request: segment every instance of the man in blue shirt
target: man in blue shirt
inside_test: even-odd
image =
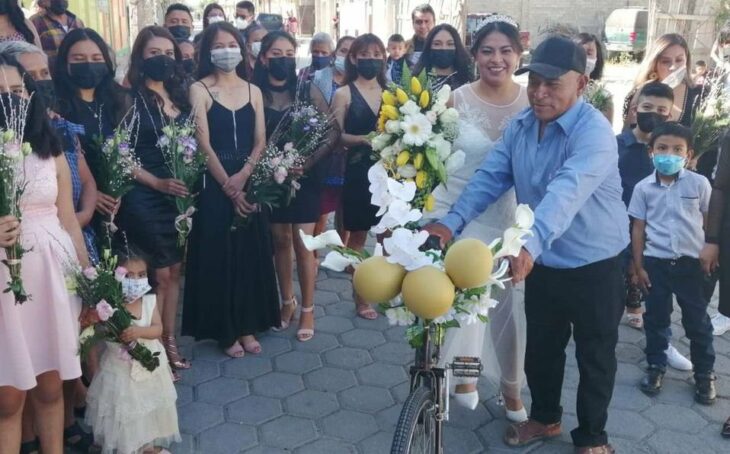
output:
[[[586,55],[581,47],[562,37],[550,37],[536,49],[531,64],[517,72],[529,72],[528,95],[531,107],[516,116],[504,132],[503,137],[472,178],[457,202],[440,222],[427,226],[426,230],[446,242],[510,188],[515,187],[518,202],[528,204],[535,212],[533,234],[511,264],[513,280],[518,282],[526,278],[525,306],[528,325],[525,370],[532,397],[531,420],[509,427],[504,442],[515,447],[559,435],[562,410],[560,403],[565,361],[565,348],[573,331],[580,374],[577,402],[578,428],[571,432],[578,453],[613,453],[604,430],[616,372],[615,346],[618,338],[618,326],[623,310],[623,289],[622,266],[619,255],[629,242],[628,217],[623,203],[616,142],[611,126],[602,114],[583,101],[582,93],[588,83],[585,75]]]

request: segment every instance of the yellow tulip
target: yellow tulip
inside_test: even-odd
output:
[[[419,153],[415,156],[414,161],[414,165],[417,170],[419,170],[422,168],[425,161],[425,157],[423,153]]]
[[[383,132],[385,129],[385,123],[387,119],[385,116],[381,115],[378,119],[377,124],[377,131],[379,132]]]
[[[400,105],[404,104],[409,100],[408,96],[404,90],[400,88],[397,88],[395,94],[396,92],[396,98]]]
[[[421,170],[417,172],[415,180],[417,188],[422,189],[420,188],[424,188],[428,180],[428,176],[427,172]]]
[[[428,107],[430,100],[430,96],[428,91],[422,91],[420,97],[420,99],[419,103],[420,107],[424,109]]]
[[[382,97],[383,104],[386,105],[391,106],[395,106],[397,101],[395,96],[390,92],[386,90],[386,91],[383,92]]]
[[[389,105],[384,105],[381,110],[383,115],[388,119],[392,120],[396,120],[399,118],[399,114],[398,110],[395,106]]]
[[[419,80],[415,77],[414,76],[411,80],[411,92],[415,95],[417,96],[421,94],[422,90],[421,84],[420,84]]]
[[[403,166],[408,163],[408,162],[410,158],[410,153],[406,150],[402,151],[401,151],[397,157],[396,161],[396,165],[399,167]]]
[[[429,194],[426,199],[424,206],[424,207],[426,211],[433,211],[435,204],[435,198],[433,194]]]

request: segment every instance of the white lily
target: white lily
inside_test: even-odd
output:
[[[534,213],[531,209],[528,204],[519,204],[516,209],[515,214],[515,226],[523,230],[529,230],[533,227],[535,219],[534,217]]]
[[[336,230],[330,230],[316,236],[309,235],[300,229],[299,234],[303,244],[307,250],[312,251],[326,248],[332,246],[344,247],[345,246]]]
[[[371,229],[375,234],[383,233],[388,230],[404,226],[411,222],[415,222],[421,219],[422,215],[421,211],[417,209],[413,209],[409,203],[395,198],[387,207],[378,224]]]
[[[415,270],[424,266],[432,264],[432,259],[419,249],[425,242],[429,236],[428,232],[424,231],[415,232],[404,228],[397,228],[392,233],[391,237],[384,239],[384,248],[389,255],[387,259],[389,263],[399,264],[409,271]]]
[[[330,251],[326,256],[324,260],[321,264],[322,267],[338,272],[342,272],[349,266],[355,266],[360,263],[360,259],[354,256],[345,255],[337,251]]]
[[[495,255],[495,259],[508,256],[518,256],[522,247],[527,243],[522,237],[531,235],[532,232],[513,227],[509,227],[504,233],[503,242],[500,251]]]

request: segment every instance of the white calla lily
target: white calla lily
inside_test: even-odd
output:
[[[507,273],[509,269],[509,262],[506,260],[502,260],[498,269],[491,275],[489,280],[486,285],[489,286],[496,286],[503,290],[506,288],[504,284],[510,281],[511,277],[503,278]]]
[[[360,263],[359,258],[353,256],[345,255],[337,251],[330,251],[326,256],[324,260],[321,264],[321,266],[327,269],[338,272],[342,272],[349,266],[355,266]]]
[[[303,244],[307,250],[312,251],[326,248],[332,246],[344,247],[345,246],[336,230],[330,230],[316,236],[309,235],[300,229],[299,234]]]
[[[519,204],[516,209],[515,214],[515,225],[519,228],[525,230],[529,230],[533,227],[535,219],[534,217],[534,213],[531,209],[528,204]]]

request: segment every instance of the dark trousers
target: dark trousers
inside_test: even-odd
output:
[[[703,291],[704,277],[699,260],[689,257],[684,257],[674,260],[644,257],[644,267],[648,274],[651,285],[646,300],[646,311],[644,315],[644,326],[646,337],[646,347],[647,363],[665,369],[667,362],[665,351],[668,346],[670,334],[669,330],[673,308],[672,295],[675,295],[682,312],[682,324],[690,341],[690,351],[695,373],[705,374],[713,371],[715,358],[712,335],[712,326],[707,310],[708,302]]]
[[[579,425],[571,434],[576,447],[600,446],[607,443],[607,435],[604,429],[608,416],[607,411],[612,395],[617,365],[615,350],[618,338],[618,327],[624,308],[624,286],[621,256],[613,258],[574,269],[558,269],[536,265],[526,281],[525,303],[527,322],[527,338],[525,370],[532,398],[531,418],[544,424],[558,423],[562,418],[561,395],[566,357],[565,349],[572,332],[576,346],[576,355],[580,376],[577,399],[577,414]]]

